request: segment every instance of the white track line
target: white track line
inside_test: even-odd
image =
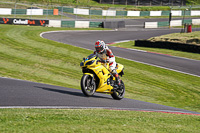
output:
[[[200,77],[199,75],[192,74],[185,72],[180,71],[173,69],[171,69],[169,68],[156,65],[147,63],[134,60],[126,58],[124,58],[122,59],[124,59],[132,61],[139,63],[142,63],[143,64],[152,66],[164,69],[173,71],[185,74],[193,76]],[[122,58],[118,56],[116,57]]]
[[[173,71],[189,75],[197,77],[200,77],[199,75],[192,74],[185,72],[184,72],[177,70],[165,67],[152,64],[139,61],[126,58],[118,56],[115,57],[117,57],[128,60],[133,61],[138,63],[142,63],[143,64],[152,66],[164,69]],[[44,38],[42,35],[46,33],[59,32],[69,32],[67,31],[51,31],[47,32],[42,32],[40,35],[40,37]],[[149,52],[147,51],[135,49],[123,48],[126,49],[127,49],[135,51],[144,52]],[[132,40],[121,40],[123,41],[119,41],[111,43],[110,44],[118,43],[130,41]],[[183,58],[185,57],[170,56],[171,57],[181,58],[190,60],[194,60],[193,59]],[[79,47],[87,50],[91,50],[93,49],[89,49],[81,47]],[[114,47],[116,46],[111,46]],[[109,45],[108,43],[107,45]],[[77,47],[76,45],[75,47]]]

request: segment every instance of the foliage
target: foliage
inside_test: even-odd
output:
[[[4,1],[9,2],[7,1],[22,3],[27,3],[32,4],[32,3],[37,4],[41,4],[48,5],[46,4],[57,5],[71,6],[69,5],[76,6],[87,6],[97,8],[101,8],[105,9],[112,8],[120,8],[124,10],[134,10],[149,11],[154,10],[152,11],[159,10],[170,10],[170,7],[168,6],[140,6],[126,5],[122,5],[114,4],[116,5],[110,4],[101,4],[99,3],[95,0],[2,0],[0,1]],[[200,5],[200,0],[187,0],[187,5],[192,5],[192,6],[196,5]],[[180,8],[179,6],[178,8]]]

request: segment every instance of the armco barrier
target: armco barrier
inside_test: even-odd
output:
[[[145,28],[158,28],[158,22],[145,22]]]
[[[91,9],[93,10],[87,9],[76,8],[64,7],[58,7],[59,11],[62,12],[66,12],[75,14],[86,15],[93,15],[110,16],[169,16],[170,12],[172,13],[172,16],[200,16],[200,11],[198,10],[185,10],[187,11],[182,10],[178,10],[164,11],[125,11],[109,10],[97,10]]]
[[[75,27],[75,21],[61,21],[61,27]]]
[[[95,10],[76,8],[62,7],[58,7],[59,12],[65,12],[82,15],[93,15],[110,16],[169,16],[170,12],[172,13],[172,16],[200,16],[200,11],[198,10],[185,11],[181,10],[162,11],[126,11],[108,10]],[[16,9],[4,8],[0,8],[0,15],[7,15],[18,14],[35,15],[43,15],[47,14],[52,15],[54,14],[54,10],[40,9]],[[58,11],[56,14],[58,15]]]
[[[61,27],[65,27],[80,28],[96,28],[103,27],[102,24],[102,22],[98,22],[84,21],[70,21],[64,20],[66,21],[61,21]],[[49,25],[49,26],[54,27],[53,25]]]
[[[173,20],[170,22],[170,26],[182,26],[182,20]]]
[[[82,25],[78,25],[82,22],[78,21],[80,22],[72,21],[61,21],[61,27],[66,27],[81,28],[93,28],[91,27],[95,28],[102,27],[102,22],[93,22],[85,21],[85,24],[86,22],[88,27],[86,27],[86,25],[83,27],[80,26]],[[88,24],[89,22],[89,26]]]
[[[0,15],[11,15],[12,11],[12,9],[6,8],[0,8]]]
[[[200,11],[191,11],[191,16],[200,16]]]
[[[173,17],[174,16],[182,16],[182,11],[180,10],[176,10],[178,11],[171,11]]]
[[[57,9],[48,9],[50,10],[44,9],[16,9],[4,8],[0,8],[0,15],[16,15],[14,14],[19,15],[46,15],[46,14],[50,15],[54,15],[54,10],[59,10]]]
[[[200,19],[192,19],[192,24],[195,25],[200,25]]]
[[[182,24],[189,24],[196,25],[200,25],[200,19],[187,19],[183,20],[172,20],[170,23],[170,25],[171,27],[176,26],[182,26]],[[154,28],[165,27],[169,26],[169,22],[168,21],[164,21],[162,22],[145,22],[144,24],[144,28]]]
[[[24,15],[27,14],[27,10],[25,9],[12,9],[12,14],[20,15]]]
[[[84,9],[74,8],[74,14],[87,15],[89,15],[89,10],[88,9]]]
[[[103,10],[102,15],[103,16],[116,16],[116,11],[114,10]]]
[[[88,21],[75,21],[75,28],[89,28],[90,22]]]
[[[49,25],[47,26],[52,27],[61,27],[61,20],[49,20]]]
[[[162,15],[162,11],[151,11],[150,14],[150,16],[161,16]]]
[[[128,11],[127,14],[127,16],[140,16],[140,11]]]
[[[103,23],[101,22],[90,22],[90,27],[96,28],[101,27],[103,27]]]
[[[43,15],[43,9],[27,9],[26,15]]]
[[[135,42],[135,46],[144,47],[162,48],[169,49],[177,50],[182,51],[197,53],[200,53],[200,47],[199,45],[187,44],[181,43],[165,42],[158,41],[156,42],[152,42],[148,40],[136,40]]]

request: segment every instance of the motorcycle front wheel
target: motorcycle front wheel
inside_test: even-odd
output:
[[[121,83],[121,88],[113,91],[114,92],[110,95],[114,98],[113,99],[119,100],[123,99],[125,92],[125,86],[122,80]]]
[[[96,85],[94,81],[92,83],[92,77],[89,75],[83,75],[81,81],[81,89],[84,95],[87,96],[91,96],[95,93],[96,87]]]

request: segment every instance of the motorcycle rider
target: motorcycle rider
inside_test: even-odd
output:
[[[115,57],[110,49],[106,46],[105,42],[101,40],[97,40],[95,44],[95,47],[96,51],[94,51],[94,54],[98,57],[99,57],[101,62],[105,63],[109,63],[110,70],[111,72],[114,76],[119,87],[120,87],[121,83],[121,80],[116,70],[116,66]]]

